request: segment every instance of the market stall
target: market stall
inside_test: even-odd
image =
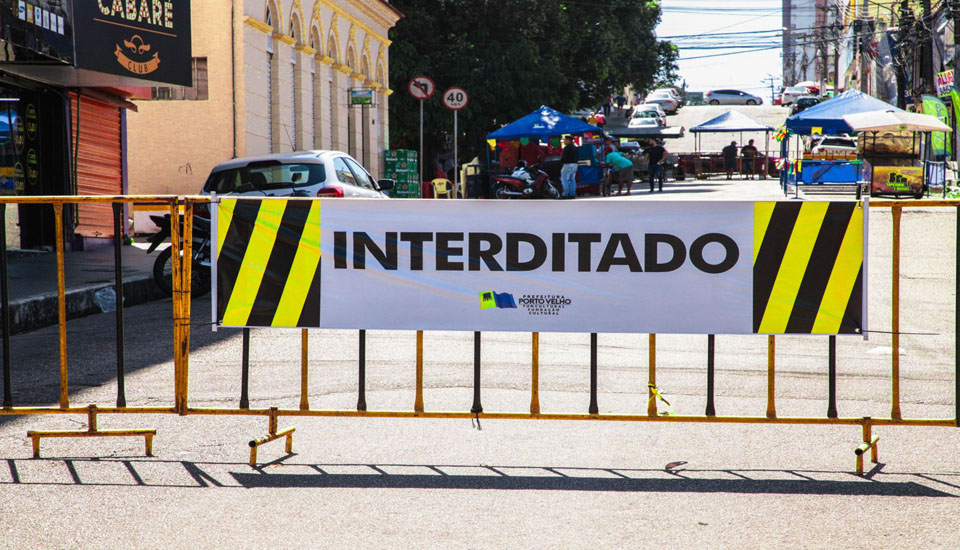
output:
[[[940,183],[943,176],[942,163],[927,160],[931,132],[950,132],[951,128],[933,116],[889,109],[846,115],[843,118],[853,131],[860,132],[860,149],[865,168],[864,178],[870,183],[871,196],[908,194],[919,198],[934,183]]]
[[[647,145],[653,141],[663,141],[671,139],[678,139],[684,137],[684,127],[652,127],[616,128],[608,130],[607,134],[621,141],[621,152],[634,163],[634,174],[645,179],[648,167],[648,158],[642,153]],[[666,179],[672,178],[678,181],[685,179],[686,174],[680,160],[681,155],[671,153],[669,144],[665,144],[668,154],[664,162]],[[634,143],[635,147],[625,147],[622,142],[625,140]]]
[[[799,194],[799,185],[826,184],[849,185],[859,196],[861,188],[860,183],[864,175],[862,168],[862,159],[858,158],[855,151],[838,155],[831,153],[829,149],[813,151],[811,136],[845,136],[856,132],[843,117],[860,113],[887,111],[905,112],[885,102],[857,90],[849,90],[790,117],[785,122],[784,138],[781,142],[781,155],[782,159],[781,182],[785,195],[791,185],[795,186],[795,192]]]
[[[775,130],[767,125],[737,111],[731,110],[689,129],[695,136],[695,153],[691,155],[684,155],[681,159],[681,163],[689,166],[689,170],[699,179],[707,177],[708,175],[725,173],[724,159],[719,151],[702,152],[702,135],[706,133],[738,133],[740,137],[739,143],[743,146],[743,133],[764,133],[764,151],[758,155],[752,164],[751,173],[765,179],[769,173],[770,166],[768,146],[771,132]],[[743,157],[738,157],[737,172],[743,173]]]
[[[529,165],[537,165],[549,174],[552,179],[559,181],[561,146],[560,139],[565,135],[574,136],[579,152],[579,165],[577,175],[577,194],[601,193],[601,183],[605,177],[603,165],[598,152],[602,150],[603,134],[600,128],[564,114],[546,106],[542,106],[535,111],[487,135],[488,172],[493,173],[499,172],[508,173],[519,160],[524,160]]]

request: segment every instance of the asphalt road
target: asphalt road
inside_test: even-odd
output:
[[[249,467],[247,441],[267,433],[265,418],[151,415],[100,417],[100,428],[157,428],[154,457],[145,457],[139,438],[44,440],[42,460],[32,459],[27,429],[84,429],[85,418],[47,415],[0,418],[0,548],[426,548],[955,548],[960,537],[960,431],[956,428],[878,428],[881,462],[866,477],[854,475],[854,450],[862,436],[857,426],[816,426],[483,420],[479,431],[468,419],[281,418],[280,426],[296,425],[293,455],[284,454],[281,441],[261,448],[262,468]],[[903,215],[901,381],[903,416],[911,418],[954,418],[954,317],[955,213],[949,209],[908,210]],[[838,347],[838,406],[841,417],[890,415],[890,212],[874,208],[870,222],[870,339],[841,338]],[[165,301],[127,309],[126,394],[128,405],[170,405],[173,401],[171,302]],[[237,407],[239,397],[241,340],[238,330],[209,331],[209,299],[194,301],[190,386],[191,407]],[[823,337],[778,337],[776,403],[779,416],[827,416],[827,340]],[[766,409],[766,337],[717,336],[716,414],[762,416]],[[104,314],[68,323],[71,402],[112,405],[117,389],[112,315]],[[542,411],[586,413],[589,400],[589,334],[543,334],[540,341]],[[603,334],[599,336],[599,404],[601,413],[646,412],[647,335]],[[412,410],[414,399],[414,332],[368,332],[366,404],[370,410]],[[425,402],[427,411],[469,411],[472,401],[472,334],[431,331],[425,345]],[[353,331],[310,331],[310,401],[315,409],[351,409],[356,406],[358,337]],[[299,405],[300,331],[253,331],[251,354],[251,407]],[[529,410],[530,335],[484,333],[482,405],[487,412]],[[706,336],[670,335],[657,338],[657,381],[676,414],[702,415],[705,404]],[[55,405],[58,393],[57,331],[53,327],[12,338],[15,405]],[[667,190],[655,198],[766,198],[777,195],[776,182],[704,182],[711,187],[701,194]]]

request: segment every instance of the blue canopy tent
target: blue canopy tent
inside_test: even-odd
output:
[[[541,141],[547,141],[552,137],[558,137],[564,135],[579,135],[590,133],[603,136],[603,129],[559,112],[547,106],[542,106],[535,111],[487,135],[487,140],[510,141],[526,138]],[[599,185],[603,175],[602,168],[598,166],[580,167],[580,183],[588,185]],[[589,152],[586,148],[581,148],[581,159]],[[491,148],[487,146],[487,166],[490,166],[489,153]]]
[[[576,135],[587,133],[602,133],[600,128],[564,114],[546,106],[541,106],[539,109],[487,135],[487,140],[492,139],[500,141],[506,141],[527,138],[550,139],[548,138],[567,134]]]
[[[836,135],[854,132],[842,116],[856,113],[883,110],[903,111],[890,104],[857,90],[848,90],[831,99],[789,117],[786,121],[786,128],[796,135],[810,135],[813,128],[820,128],[823,135]]]

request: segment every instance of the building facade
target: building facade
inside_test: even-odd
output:
[[[837,0],[782,0],[783,51],[782,64],[784,85],[788,86],[804,81],[823,82],[832,82],[835,70],[833,61],[837,53],[837,30],[835,23],[838,19],[838,15],[842,10]]]
[[[146,88],[136,91],[138,113],[129,115],[130,194],[197,194],[213,165],[231,158],[310,149],[331,149],[349,152],[377,177],[382,174],[383,152],[389,131],[388,116],[388,31],[403,16],[385,0],[223,0],[193,4],[194,85],[190,88]],[[351,106],[351,92],[360,97],[373,97],[371,105]]]

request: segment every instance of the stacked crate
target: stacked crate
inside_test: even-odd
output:
[[[390,192],[390,196],[398,198],[421,198],[421,185],[416,151],[399,149],[397,150],[386,150],[385,155],[385,168],[386,178],[396,180],[396,187]]]

